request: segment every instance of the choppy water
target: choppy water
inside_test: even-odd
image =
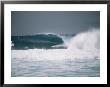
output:
[[[12,61],[12,69],[11,67],[12,72],[11,76],[14,77],[36,77],[40,76],[43,77],[41,76],[46,77],[99,77],[100,75],[100,63],[99,59],[88,59],[88,60],[86,59],[82,60],[84,59],[68,60],[69,59],[65,60],[60,60],[56,61],[58,60],[54,61],[56,60],[52,61],[54,60],[42,61],[32,61],[24,59],[13,58]]]

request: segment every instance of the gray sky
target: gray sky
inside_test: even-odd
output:
[[[87,30],[91,28],[99,28],[100,26],[100,12],[98,11],[58,11],[60,12],[56,11],[29,11],[31,12],[27,11],[12,11],[11,14],[11,29],[12,35],[27,35],[39,33],[57,33],[72,34],[81,32]]]

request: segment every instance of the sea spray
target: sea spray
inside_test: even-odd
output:
[[[95,50],[100,49],[100,32],[97,28],[97,30],[92,30],[85,32],[79,34],[72,38],[69,44],[68,45],[68,49],[77,49],[88,50],[92,50],[97,49]]]

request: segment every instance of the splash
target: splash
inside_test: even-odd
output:
[[[100,32],[97,28],[97,30],[93,30],[81,33],[72,38],[69,44],[68,45],[68,49],[75,49],[88,50],[95,50],[96,48],[96,50],[100,49]]]

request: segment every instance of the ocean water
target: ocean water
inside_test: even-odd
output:
[[[43,38],[39,37],[41,39],[37,39],[34,43],[34,40],[28,40],[31,38],[25,39],[28,37],[20,37],[18,38],[17,36],[17,40],[14,41],[12,38],[12,41],[13,45],[11,53],[11,76],[14,77],[99,77],[100,75],[100,33],[99,29],[95,29],[93,30],[84,32],[74,35],[62,35],[64,36],[56,35],[58,36],[48,35],[47,33],[47,38]],[[39,42],[41,43],[40,48],[36,48],[39,46]],[[34,49],[33,46],[30,46],[30,44],[34,45]],[[58,40],[52,40],[53,38]],[[25,47],[26,45],[26,49],[24,49]],[[37,45],[34,44],[37,43]],[[51,39],[46,39],[49,38]],[[36,38],[38,38],[37,36]],[[28,47],[32,47],[30,48]],[[17,43],[14,43],[15,42]],[[25,42],[27,43],[24,43]],[[20,47],[21,46],[23,47]]]

